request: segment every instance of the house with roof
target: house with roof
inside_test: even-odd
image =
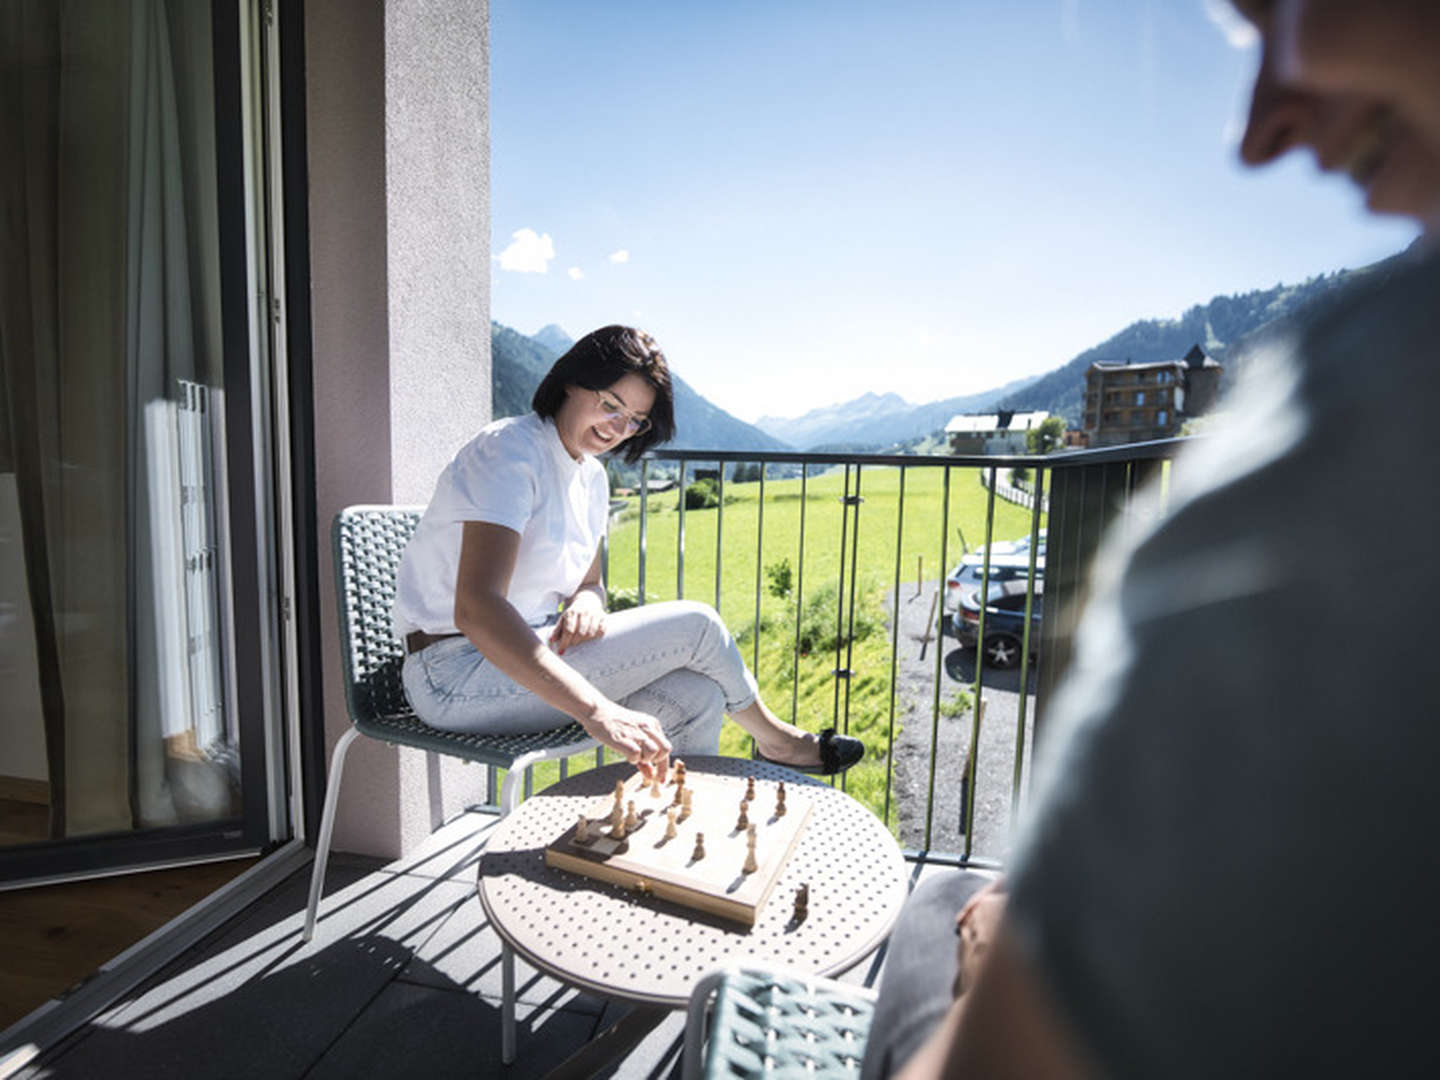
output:
[[[951,418],[944,429],[949,441],[951,453],[960,454],[1023,454],[1027,452],[1027,433],[1048,418],[1050,414],[1046,411],[1019,412],[1014,410],[998,410],[990,413],[958,414]]]
[[[1195,344],[1182,359],[1144,363],[1097,361],[1087,370],[1083,425],[1089,446],[1096,447],[1177,437],[1185,421],[1211,411],[1218,397],[1222,366]]]

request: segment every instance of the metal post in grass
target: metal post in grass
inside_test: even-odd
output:
[[[717,614],[721,613],[723,550],[722,534],[723,530],[725,464],[724,460],[717,462],[718,481],[717,486],[717,509],[715,552],[715,577],[714,606]]]
[[[886,762],[886,771],[883,821],[889,826],[889,817],[894,765],[893,752],[897,689],[899,625],[900,621],[899,599],[900,595],[906,472],[906,466],[899,467],[899,485],[897,505],[896,542],[894,585],[892,597],[892,640]]]
[[[685,481],[687,462],[682,457],[679,462],[679,492],[677,534],[676,585],[676,599],[684,599],[685,519],[686,507],[686,486]]]
[[[835,631],[835,666],[832,671],[833,681],[832,727],[839,728],[840,692],[840,681],[849,676],[841,658],[844,618],[845,583],[846,571],[845,555],[849,524],[851,467],[848,461],[845,465],[844,492],[842,499],[841,531],[839,546]]]
[[[808,463],[802,463],[799,526],[795,596],[795,636],[792,669],[792,705],[790,720],[792,724],[798,720],[798,695],[800,646],[803,618],[803,583],[808,476]]]
[[[641,466],[640,522],[638,532],[638,604],[644,606],[646,599],[646,568],[648,513],[648,459],[642,459]]]
[[[924,846],[927,851],[931,846],[938,744],[938,735],[943,668],[943,646],[937,644],[936,655],[936,671],[932,709],[932,727],[930,743],[929,774],[927,793]],[[937,589],[943,589],[945,572],[948,556],[948,523],[950,502],[951,468],[947,464],[943,471],[941,527],[940,577],[937,581]],[[937,604],[940,612],[943,627],[943,604]],[[944,640],[937,635],[937,642]]]
[[[973,849],[975,787],[978,768],[978,749],[983,713],[983,694],[985,663],[985,627],[989,596],[989,574],[994,545],[993,533],[996,490],[998,479],[996,466],[990,465],[989,474],[981,590],[979,600],[979,619],[977,627],[976,674],[974,685],[971,735],[961,787],[958,825],[965,838],[963,854],[968,861]]]
[[[753,659],[752,668],[758,679],[760,646],[761,595],[761,586],[763,574],[763,544],[764,530],[763,525],[764,505],[765,464],[762,460],[759,464],[759,485],[757,503],[756,560]]]
[[[846,637],[846,651],[844,668],[845,690],[845,700],[843,712],[843,733],[849,735],[850,700],[853,683],[854,628],[855,622],[859,530],[859,516],[864,500],[861,494],[862,466],[858,461],[855,468],[855,491],[848,501],[853,508],[853,518],[851,534],[848,611],[848,623]],[[840,779],[841,790],[847,790],[847,775],[842,773]],[[840,554],[843,562],[846,553],[842,550]]]
[[[1019,694],[1017,728],[1012,782],[1011,819],[1012,829],[1018,815],[1022,772],[1026,748],[1026,729],[1031,628],[1038,558],[1040,520],[1045,488],[1045,470],[1037,465],[1035,469],[1034,498],[1031,509],[1030,554],[1027,582],[1027,592],[1024,614],[1021,661],[1019,679]]]

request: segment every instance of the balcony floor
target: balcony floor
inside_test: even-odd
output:
[[[414,855],[392,862],[332,855],[315,938],[308,946],[300,942],[309,870],[298,872],[17,1075],[44,1078],[111,1076],[319,1078],[387,1075],[535,1077],[551,1069],[624,1014],[628,1007],[571,989],[516,960],[518,1060],[507,1070],[500,1062],[500,944],[475,895],[476,864],[495,816],[471,811],[437,831]],[[603,1076],[654,1080],[679,1075],[684,1014],[677,1011]],[[883,949],[842,977],[847,981],[875,985],[883,962]],[[937,868],[913,866],[912,883]]]

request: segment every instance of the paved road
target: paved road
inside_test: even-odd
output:
[[[936,587],[932,583],[917,594],[914,585],[901,585],[899,652],[897,663],[897,720],[904,728],[894,747],[895,769],[892,798],[897,806],[902,846],[954,853],[964,852],[965,836],[958,830],[962,781],[974,723],[973,709],[955,717],[939,716],[938,729],[933,722],[936,679],[936,641],[923,641]],[[979,740],[973,854],[1002,859],[1008,851],[1019,698],[1019,672],[986,670],[982,696],[986,702]],[[975,654],[947,636],[941,646],[941,701],[951,700],[957,691],[972,687],[975,676]],[[1030,673],[1022,786],[1028,779],[1033,732],[1034,674]],[[936,748],[933,803],[926,797],[929,789],[932,731]],[[929,845],[925,840],[927,816],[931,825]],[[891,612],[891,600],[887,597],[884,610]]]

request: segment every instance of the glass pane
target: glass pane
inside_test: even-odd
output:
[[[0,843],[6,846],[229,819],[239,816],[238,737],[226,689],[227,615],[220,264],[212,30],[208,3],[93,0],[61,4],[7,2],[0,6],[0,63],[3,67],[0,179],[6,211],[0,261],[0,700],[5,702],[0,754]]]

